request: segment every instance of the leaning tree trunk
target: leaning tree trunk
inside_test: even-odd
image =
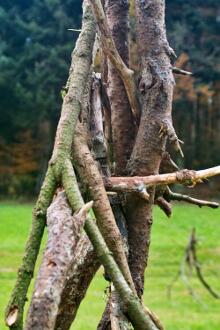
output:
[[[138,53],[141,60],[141,71],[140,76],[139,91],[142,96],[142,114],[139,129],[131,157],[128,167],[130,175],[145,176],[158,173],[162,155],[165,149],[166,138],[167,132],[172,131],[172,120],[171,115],[174,81],[172,73],[170,58],[171,53],[166,36],[165,23],[165,1],[157,0],[135,1],[136,9],[137,39],[138,43]],[[149,201],[141,199],[136,195],[132,195],[128,197],[126,211],[128,228],[129,254],[129,264],[139,297],[143,294],[144,274],[148,256],[152,221],[152,210],[154,202],[154,196],[155,190],[153,187],[148,190],[149,196]]]

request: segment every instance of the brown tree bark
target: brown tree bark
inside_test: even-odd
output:
[[[139,56],[141,60],[141,74],[139,90],[142,95],[142,114],[139,128],[133,151],[129,162],[128,169],[130,174],[141,176],[156,174],[159,172],[159,168],[162,155],[165,149],[166,135],[173,133],[172,137],[175,137],[172,127],[171,111],[172,107],[172,100],[174,81],[172,73],[170,57],[172,53],[167,40],[166,35],[164,14],[165,8],[165,1],[157,0],[148,0],[138,1],[135,2],[136,8],[136,16],[137,32]],[[129,255],[129,264],[138,294],[141,296],[143,292],[144,280],[144,271],[147,263],[150,239],[152,220],[152,212],[155,190],[153,186],[148,192],[150,196],[148,201],[141,199],[136,195],[132,195],[128,197],[126,210],[128,229]],[[174,139],[175,144],[178,142]]]
[[[100,265],[100,263],[97,258],[91,243],[86,234],[84,234],[78,243],[76,248],[74,252],[74,258],[68,270],[67,275],[67,280],[65,284],[64,290],[62,292],[60,304],[55,326],[55,330],[68,330],[75,318],[79,307],[81,302],[85,296],[88,288],[94,276]]]
[[[74,250],[80,237],[80,232],[84,224],[87,213],[87,207],[72,215],[72,211],[67,201],[64,191],[59,193],[48,209],[47,216],[48,238],[47,245],[44,254],[42,263],[36,281],[33,295],[27,317],[25,327],[26,330],[35,329],[47,329],[49,330],[54,329],[55,324],[62,291],[65,285],[68,267],[73,262]],[[92,205],[87,206],[91,208]]]
[[[125,175],[127,162],[130,157],[134,140],[134,122],[132,116],[131,108],[123,82],[113,64],[108,59],[108,92],[110,101],[111,109],[112,136],[113,142],[113,157],[115,164],[115,175]],[[119,54],[127,66],[129,62],[128,39],[128,34],[129,28],[128,24],[129,20],[129,6],[127,0],[105,0],[105,8],[107,20],[114,42]]]

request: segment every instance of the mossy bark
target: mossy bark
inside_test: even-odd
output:
[[[72,60],[68,82],[68,92],[64,98],[61,116],[57,130],[53,153],[41,191],[33,213],[33,220],[31,232],[28,238],[23,261],[18,273],[17,280],[6,311],[6,325],[12,329],[21,330],[23,326],[23,309],[26,301],[27,291],[33,274],[36,261],[38,254],[45,225],[46,210],[50,204],[57,186],[60,184],[65,160],[71,157],[71,149],[73,133],[77,122],[81,107],[80,106],[89,73],[92,60],[92,52],[95,35],[95,24],[90,6],[87,0],[84,0],[84,6],[82,30],[77,41],[75,49],[73,52]]]

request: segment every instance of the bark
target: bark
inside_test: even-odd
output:
[[[74,158],[76,162],[77,169],[83,182],[88,186],[90,196],[94,202],[94,212],[97,219],[97,223],[101,232],[113,254],[121,270],[127,281],[132,289],[134,289],[133,281],[132,280],[127,262],[126,255],[124,249],[122,238],[119,230],[116,224],[114,217],[105,189],[102,178],[99,172],[96,164],[88,148],[82,126],[78,126],[77,132],[74,138],[73,146]]]
[[[32,228],[28,239],[22,264],[18,272],[16,283],[6,310],[6,314],[5,318],[7,326],[14,329],[21,330],[23,322],[23,310],[26,300],[27,291],[32,277],[45,225],[46,211],[52,200],[56,187],[60,182],[65,162],[70,156],[72,142],[72,138],[75,126],[80,110],[80,104],[82,100],[83,93],[90,69],[92,57],[92,51],[95,35],[95,24],[91,10],[87,1],[84,1],[84,10],[82,30],[78,39],[73,53],[72,60],[68,82],[68,91],[64,99],[63,103],[61,116],[57,130],[55,143],[52,157],[48,167],[47,173],[37,201],[33,216]]]
[[[67,274],[65,286],[61,296],[61,299],[55,327],[56,330],[68,330],[75,318],[79,307],[81,302],[85,296],[88,288],[94,276],[100,265],[100,263],[97,258],[91,243],[86,234],[85,233],[78,243],[76,248],[74,252],[74,257],[71,263]]]
[[[114,259],[106,244],[104,239],[101,234],[90,214],[88,214],[85,224],[84,228],[89,238],[93,245],[97,255],[99,259],[105,268],[110,277],[113,282],[116,289],[121,298],[124,305],[125,310],[129,317],[134,327],[141,330],[158,330],[158,328],[155,324],[154,318],[152,318],[150,313],[148,309],[144,308],[137,296],[131,288]],[[74,211],[78,208],[82,208],[84,204],[81,194],[79,190],[74,171],[68,159],[63,176],[63,182],[66,194],[71,207]]]
[[[42,187],[35,207],[33,211],[32,227],[26,244],[24,258],[23,256],[22,264],[18,271],[16,282],[10,300],[6,309],[5,320],[7,326],[11,328],[20,330],[23,326],[23,312],[24,306],[27,300],[27,294],[28,288],[33,277],[36,260],[38,255],[43,234],[45,226],[46,216],[46,211],[53,197],[55,190],[56,186],[55,179],[51,167],[49,167]]]
[[[186,169],[177,171],[172,173],[160,174],[150,175],[146,176],[116,177],[110,177],[105,180],[105,185],[108,190],[122,192],[132,192],[136,190],[141,184],[147,187],[156,186],[161,186],[168,185],[176,183],[177,184],[183,184],[187,186],[193,186],[198,183],[202,183],[202,181],[210,177],[220,175],[220,166],[216,166],[208,169],[195,171]]]
[[[138,48],[141,61],[141,75],[139,89],[142,96],[142,114],[139,129],[129,164],[128,169],[131,175],[146,176],[158,173],[161,159],[163,153],[165,148],[166,136],[169,130],[170,137],[176,137],[172,128],[171,116],[172,100],[174,81],[172,73],[170,58],[171,52],[166,37],[164,14],[165,7],[164,1],[158,0],[146,0],[142,1],[136,1],[136,13]],[[144,271],[146,266],[150,241],[150,236],[152,221],[152,212],[155,190],[152,186],[148,191],[150,195],[148,202],[142,200],[135,195],[128,196],[127,208],[128,230],[129,234],[128,238],[130,250],[129,257],[129,263],[138,294],[142,296],[144,281]],[[162,133],[161,128],[165,128]]]
[[[136,91],[136,86],[134,78],[134,72],[128,68],[122,59],[117,50],[108,25],[104,12],[101,1],[99,0],[90,1],[97,24],[99,28],[100,34],[100,38],[102,49],[105,54],[117,70],[124,83],[124,84],[128,97],[130,103],[133,116],[137,124],[139,122],[140,114],[139,104]]]
[[[26,322],[25,329],[54,329],[56,319],[62,291],[66,280],[67,272],[69,265],[72,261],[74,254],[74,250],[80,237],[80,231],[83,227],[87,212],[87,210],[92,207],[92,203],[85,204],[85,207],[78,212],[72,215],[72,211],[69,206],[64,192],[59,192],[55,199],[48,209],[47,214],[48,239],[41,266],[37,277],[33,294]]]
[[[100,166],[101,171],[103,175],[108,176],[110,175],[108,160],[107,149],[107,142],[105,137],[103,124],[102,103],[102,91],[101,76],[97,73],[93,73],[92,89],[91,96],[90,119],[90,128],[92,140],[92,147],[95,158]]]
[[[131,153],[134,140],[134,124],[130,105],[124,85],[124,84],[114,65],[108,60],[108,90],[111,107],[112,133],[113,143],[113,153],[115,165],[115,174],[120,175],[124,174],[126,169],[126,165]],[[129,22],[128,11],[129,6],[128,1],[120,0],[108,0],[105,5],[107,21],[117,50],[122,59],[127,66],[129,61],[128,44],[128,32],[129,28],[128,23]]]

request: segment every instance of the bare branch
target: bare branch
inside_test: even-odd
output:
[[[162,329],[155,324],[147,310],[143,306],[137,295],[134,290],[130,289],[132,285],[129,285],[127,281],[123,275],[119,267],[115,261],[113,256],[106,244],[105,241],[91,216],[88,214],[85,224],[84,228],[89,238],[93,245],[96,252],[97,256],[109,275],[124,305],[125,310],[135,328],[142,330],[155,330]],[[71,207],[74,211],[77,208],[82,208],[84,204],[83,199],[79,190],[74,171],[70,160],[66,160],[64,173],[63,174],[63,182],[66,194]],[[94,207],[95,210],[95,204]]]
[[[219,207],[219,203],[215,202],[205,201],[206,200],[201,200],[194,198],[190,197],[190,196],[177,193],[172,192],[168,187],[166,193],[166,198],[171,201],[172,200],[179,201],[183,201],[192,204],[198,205],[199,207],[206,206],[212,208],[217,208]]]
[[[176,67],[172,67],[172,69],[173,73],[177,74],[186,75],[193,75],[193,73],[188,71],[186,71]]]
[[[140,111],[139,106],[136,89],[136,86],[134,78],[134,72],[128,68],[120,56],[117,50],[109,28],[107,22],[105,14],[100,0],[94,0],[90,1],[97,24],[99,28],[101,34],[100,39],[103,51],[117,70],[123,81],[125,86],[126,91],[128,96],[132,111],[136,123],[139,123],[140,117]]]
[[[143,184],[146,186],[163,185],[167,185],[176,183],[191,186],[202,182],[202,180],[215,176],[220,174],[220,166],[216,166],[208,169],[196,171],[190,170],[186,170],[188,169],[178,171],[173,173],[161,174],[145,176],[121,177],[110,177],[106,179],[105,185],[107,189],[111,191],[115,191],[132,192],[137,189],[136,187],[141,184]]]
[[[197,241],[195,232],[195,228],[193,228],[191,233],[190,236],[189,242],[186,248],[185,253],[184,259],[178,272],[171,283],[168,288],[168,295],[170,298],[171,294],[171,290],[174,284],[178,279],[181,276],[186,284],[188,289],[189,289],[190,294],[195,298],[197,298],[191,286],[188,282],[187,276],[185,272],[185,266],[189,267],[190,271],[192,271],[194,267],[196,274],[198,278],[202,284],[213,297],[217,299],[220,299],[220,295],[216,293],[203,277],[202,272],[201,266],[198,261],[196,251],[196,247]]]

